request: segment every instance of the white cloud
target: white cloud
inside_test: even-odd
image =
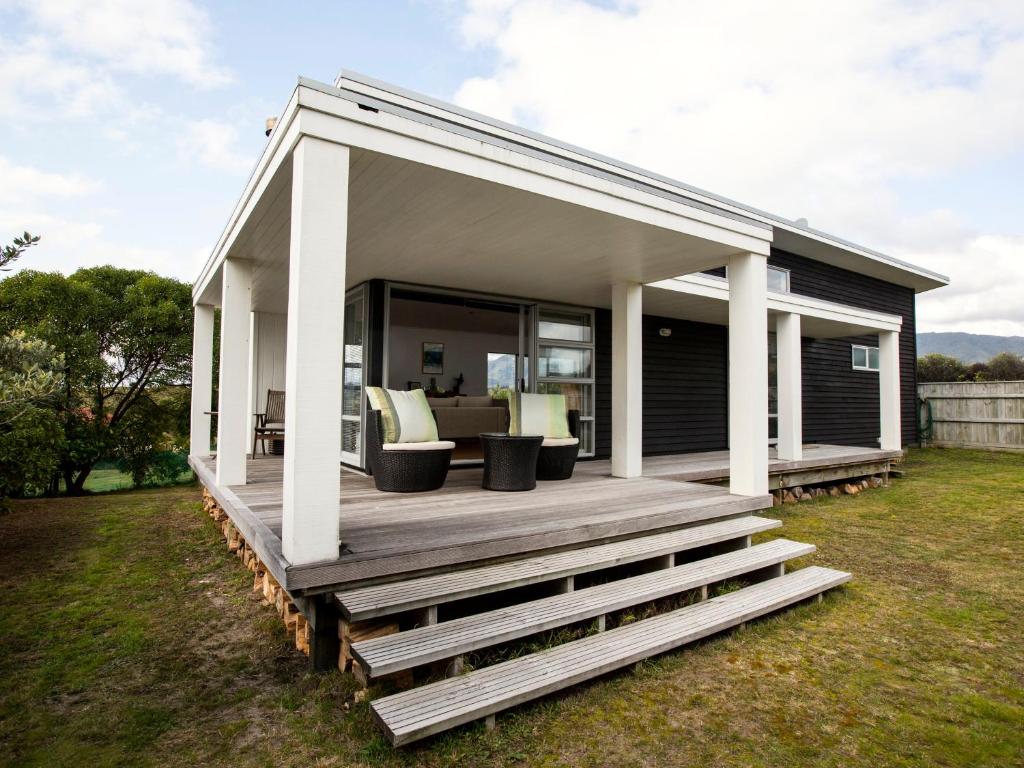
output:
[[[229,71],[213,62],[209,20],[206,13],[187,0],[149,0],[141,5],[131,0],[18,0],[4,4],[19,11],[25,29],[18,39],[0,37],[0,117],[18,116],[19,121],[91,117],[111,111],[129,116],[141,106],[128,97],[120,80],[121,75],[173,77],[195,87],[206,88],[223,85],[233,79]]]
[[[198,86],[217,86],[231,81],[228,71],[210,62],[210,23],[207,14],[188,0],[147,0],[143,5],[134,0],[27,0],[22,6],[39,30],[56,38],[60,48],[102,63],[113,70],[142,74],[168,74]]]
[[[1024,284],[1021,279],[1024,250],[1024,235],[1012,236],[980,235],[959,247],[931,250],[927,253],[907,252],[908,259],[921,263],[927,261],[929,265],[954,276],[950,287],[918,296],[919,325],[932,329],[1012,335],[1024,335]]]
[[[0,205],[21,204],[41,198],[58,197],[62,198],[83,196],[95,191],[100,187],[96,181],[77,174],[68,175],[43,171],[29,166],[16,165],[5,157],[0,156],[0,199]]]
[[[240,151],[238,145],[239,133],[236,127],[229,123],[213,119],[203,119],[187,124],[178,140],[179,155],[184,159],[197,159],[206,165],[216,169],[239,173],[249,171],[253,164],[253,157]]]
[[[79,174],[59,174],[15,163],[0,155],[0,246],[25,231],[41,236],[40,244],[29,251],[14,266],[14,271],[29,269],[70,273],[80,268],[102,264],[150,270],[188,280],[197,270],[197,256],[191,254],[184,259],[165,249],[139,247],[108,235],[103,220],[116,221],[122,217],[117,210],[92,206],[102,189],[98,182]]]
[[[895,191],[895,183],[953,174],[1024,148],[1024,4],[999,0],[966,4],[950,0],[922,3],[875,0],[865,3],[823,3],[811,0],[776,3],[681,3],[670,0],[625,0],[600,7],[577,0],[468,0],[460,27],[467,45],[492,47],[498,58],[493,74],[464,81],[455,98],[462,106],[503,118],[789,217],[807,217],[812,225],[952,275],[954,286],[921,299],[922,321],[932,329],[963,323],[982,332],[998,326],[1024,333],[1024,317],[1014,317],[1014,300],[984,301],[985,287],[969,295],[977,272],[1006,270],[995,280],[1024,294],[1024,254],[1021,237],[994,238],[974,231],[957,211],[942,209],[911,213]]]

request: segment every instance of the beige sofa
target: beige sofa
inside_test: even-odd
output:
[[[509,414],[506,400],[497,400],[486,396],[460,396],[448,398],[428,398],[428,402],[437,422],[439,439],[447,440],[478,437],[481,432],[508,432]]]

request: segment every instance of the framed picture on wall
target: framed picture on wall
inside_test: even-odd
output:
[[[422,373],[427,374],[438,375],[443,374],[444,362],[444,344],[436,342],[423,342],[422,347]]]

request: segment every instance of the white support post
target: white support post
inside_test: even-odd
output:
[[[880,402],[880,449],[885,450],[902,450],[901,432],[900,371],[899,344],[899,332],[893,331],[879,332],[879,380]]]
[[[639,477],[642,470],[642,285],[633,283],[616,283],[612,289],[612,476],[624,478]]]
[[[338,558],[339,549],[340,461],[343,339],[348,203],[349,148],[304,136],[293,151],[293,165],[286,368],[285,454],[284,459],[282,541],[284,557],[294,565]]]
[[[246,463],[251,425],[248,411],[249,367],[249,345],[252,269],[250,261],[228,258],[223,263],[222,284],[221,324],[216,482],[219,486],[242,485],[246,483]]]
[[[730,492],[740,495],[754,496],[768,494],[768,372],[767,333],[767,256],[753,253],[744,253],[731,257],[729,264],[729,426]]]
[[[213,356],[214,326],[214,306],[198,304],[194,306],[194,318],[191,393],[190,438],[189,456],[208,456],[211,452],[211,427]]]
[[[776,316],[778,437],[777,454],[779,459],[793,461],[802,460],[802,395],[801,372],[801,322],[800,315],[793,313],[781,313]]]

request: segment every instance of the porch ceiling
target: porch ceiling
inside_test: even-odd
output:
[[[723,264],[736,251],[734,247],[469,176],[367,150],[352,149],[351,158],[346,282],[350,286],[375,278],[591,306],[610,306],[610,285],[617,281],[650,282]],[[232,249],[232,255],[254,261],[253,307],[262,311],[286,313],[291,204],[291,164],[285,162],[269,184]],[[217,303],[220,297],[206,294],[203,301]]]

